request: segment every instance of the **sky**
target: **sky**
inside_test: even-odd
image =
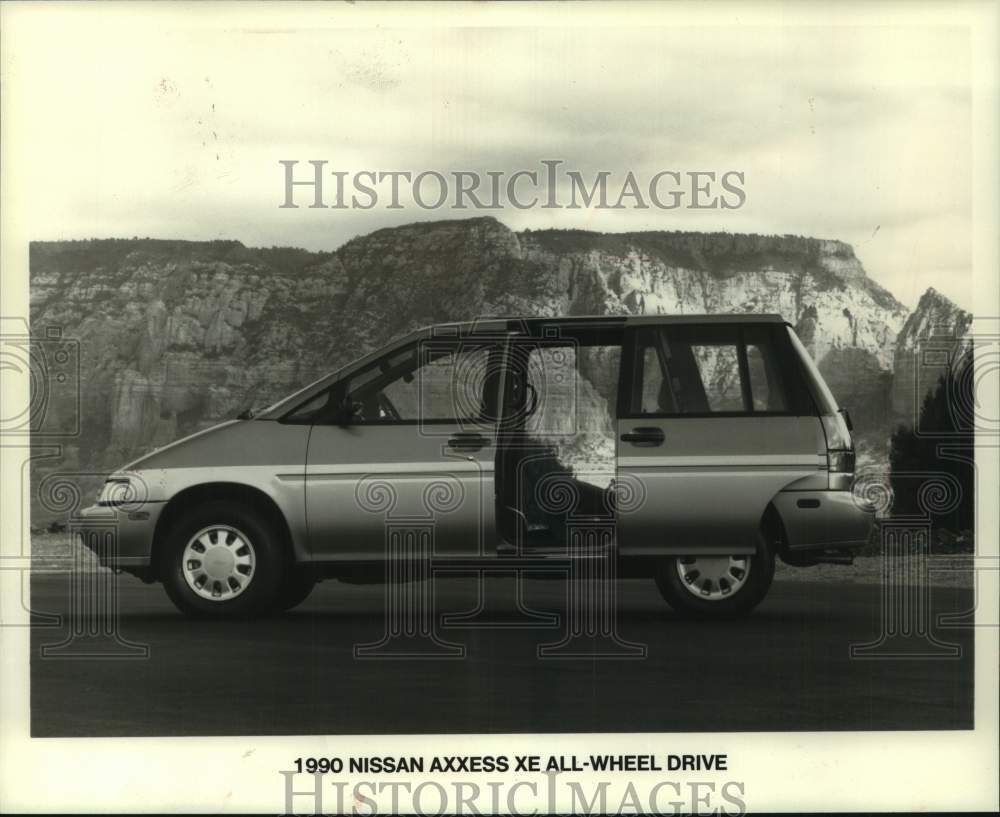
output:
[[[513,229],[567,227],[605,231],[700,230],[808,235],[850,242],[870,275],[911,308],[930,285],[971,310],[971,105],[968,31],[958,28],[900,28],[887,26],[703,27],[630,23],[621,26],[359,27],[345,6],[321,26],[304,28],[235,15],[202,19],[116,9],[98,16],[73,9],[24,15],[4,36],[6,110],[18,112],[13,130],[8,116],[5,138],[18,161],[6,167],[33,191],[18,211],[33,239],[145,236],[192,239],[236,239],[249,246],[289,245],[328,250],[375,229],[423,220],[492,215]],[[646,180],[661,170],[742,171],[747,202],[739,209],[506,209],[481,212],[384,208],[364,209],[283,209],[283,160],[325,159],[332,170],[538,171],[544,159],[558,159],[587,176],[602,170]]]

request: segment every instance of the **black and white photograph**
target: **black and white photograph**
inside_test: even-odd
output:
[[[1000,518],[999,8],[997,3],[411,3],[6,3],[0,5],[2,113],[2,277],[0,281],[1,654],[0,806],[5,812],[508,813],[714,813],[997,809]]]

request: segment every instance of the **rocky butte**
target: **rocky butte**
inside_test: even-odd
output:
[[[197,242],[130,239],[32,243],[30,254],[32,334],[54,327],[80,342],[82,378],[79,437],[61,440],[62,454],[39,461],[35,476],[53,471],[100,474],[168,441],[232,417],[248,406],[265,404],[417,326],[484,315],[665,314],[745,312],[778,312],[796,327],[840,401],[852,411],[863,461],[885,462],[887,441],[895,422],[912,420],[921,385],[936,378],[914,377],[915,348],[922,339],[949,332],[960,340],[967,333],[971,316],[931,289],[912,313],[867,276],[849,244],[805,237],[676,232],[601,233],[572,230],[512,231],[493,218],[420,223],[381,230],[351,240],[336,251],[315,253],[293,248],[253,249],[234,241]],[[55,393],[51,410],[63,416],[77,409]],[[44,522],[45,511],[33,502],[37,522]]]

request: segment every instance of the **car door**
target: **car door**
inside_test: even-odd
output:
[[[619,407],[618,432],[618,480],[623,483],[618,510],[618,543],[622,554],[749,553],[756,548],[761,517],[775,494],[787,485],[826,474],[825,445],[821,424],[788,345],[784,324],[652,324],[632,326],[626,334],[626,372]]]
[[[385,552],[387,530],[400,526],[431,535],[436,555],[478,555],[494,547],[494,467],[496,436],[496,407],[500,385],[500,342],[427,335],[393,350],[349,376],[329,390],[329,411],[311,429],[306,466],[306,512],[313,560],[378,560]]]

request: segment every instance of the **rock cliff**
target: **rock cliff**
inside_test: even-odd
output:
[[[908,317],[897,337],[891,397],[891,405],[894,422],[913,426],[924,398],[929,388],[933,388],[945,370],[965,348],[973,317],[931,287],[923,294],[916,308]]]

